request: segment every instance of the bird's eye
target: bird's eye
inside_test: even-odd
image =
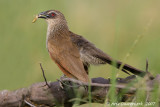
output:
[[[56,14],[53,12],[48,14],[48,18],[54,18]]]
[[[51,16],[55,16],[55,13],[51,13]]]

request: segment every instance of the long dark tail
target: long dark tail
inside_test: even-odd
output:
[[[109,64],[114,66],[119,69],[121,66],[122,64],[123,68],[122,66],[122,71],[128,74],[130,74],[126,71],[128,71],[134,74],[139,76],[144,77],[148,72],[143,71],[131,66],[127,64],[123,64],[123,66],[121,61],[114,60],[110,57],[107,55],[104,56],[106,57],[102,56],[104,57],[97,56],[95,57],[99,58],[105,62]],[[152,78],[153,77],[150,73],[150,77]]]
[[[124,70],[124,72],[127,72],[128,71],[136,75],[138,75],[142,77],[147,74],[146,73],[146,72],[138,69],[127,64],[122,64],[124,65],[121,64],[123,63],[119,61],[115,61],[116,64],[115,64],[117,68],[120,68],[121,66],[122,65],[122,71]]]

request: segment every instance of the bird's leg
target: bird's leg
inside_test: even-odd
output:
[[[64,73],[60,78],[61,81],[63,78],[67,78],[67,77]]]

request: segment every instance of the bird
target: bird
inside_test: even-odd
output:
[[[89,82],[89,79],[88,74],[90,65],[94,65],[107,64],[113,65],[113,62],[115,62],[115,67],[119,69],[120,67],[123,63],[120,61],[114,59],[104,52],[96,47],[94,44],[87,40],[82,36],[72,32],[69,28],[66,20],[64,14],[57,10],[46,10],[48,11],[40,12],[37,16],[37,18],[45,19],[48,25],[47,30],[46,43],[46,47],[51,58],[58,66],[64,74],[66,77],[77,79],[84,82]],[[127,64],[124,64],[121,70],[129,75],[128,71],[136,75],[138,75],[142,77],[146,74],[146,72],[138,69]]]

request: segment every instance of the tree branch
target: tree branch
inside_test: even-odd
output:
[[[6,90],[0,91],[0,107],[21,107],[28,106],[32,107],[37,106],[49,106],[62,105],[70,107],[73,104],[78,101],[80,105],[81,104],[89,102],[88,97],[88,83],[82,82],[74,79],[68,78],[64,78],[58,81],[48,83],[50,87],[46,86],[46,82],[35,83],[29,87],[20,89],[14,91],[10,91]],[[118,94],[119,93],[124,89],[128,90],[121,96],[128,99],[124,99],[121,101],[125,101],[132,97],[137,90],[137,89],[141,89],[148,92],[152,91],[153,89],[154,84],[157,83],[160,85],[160,75],[158,75],[152,80],[150,79],[146,80],[147,87],[146,88],[134,87],[127,87],[127,83],[128,84],[134,81],[136,84],[137,82],[136,76],[133,75],[126,78],[117,78],[117,83],[115,87]],[[111,80],[102,78],[98,77],[100,78],[93,78],[92,81],[91,86],[91,90],[92,102],[103,103],[108,93],[109,89],[112,85],[111,84]]]

